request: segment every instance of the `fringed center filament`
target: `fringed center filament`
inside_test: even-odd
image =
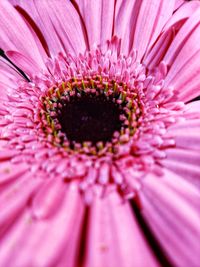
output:
[[[42,127],[47,136],[48,140],[57,146],[62,147],[67,151],[73,153],[75,152],[101,156],[107,153],[116,154],[120,145],[127,143],[138,127],[138,121],[141,114],[139,97],[123,83],[117,83],[97,75],[94,79],[74,79],[64,82],[60,85],[52,88],[41,98],[41,105],[40,116],[42,120]]]

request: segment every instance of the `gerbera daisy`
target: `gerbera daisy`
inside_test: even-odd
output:
[[[196,1],[188,2],[168,0],[118,0],[78,1],[50,0],[9,1],[1,0],[0,5],[1,18],[0,23],[0,91],[0,236],[0,267],[145,267],[160,266],[199,267],[200,237],[200,195],[199,190],[200,168],[200,101],[190,101],[199,95],[200,81],[200,2]]]

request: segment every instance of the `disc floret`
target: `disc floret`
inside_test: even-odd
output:
[[[123,82],[119,83],[115,81],[99,75],[92,77],[87,77],[83,79],[77,78],[73,78],[56,86],[52,87],[40,98],[41,104],[41,109],[39,114],[42,120],[42,126],[48,140],[54,145],[60,147],[70,153],[84,153],[88,155],[94,155],[102,156],[106,153],[117,154],[119,146],[129,142],[131,136],[133,136],[138,126],[138,121],[141,114],[139,96],[124,83]],[[66,116],[65,112],[70,112],[66,108],[73,103],[77,102],[77,105],[81,105],[84,100],[84,105],[93,103],[93,110],[96,111],[95,103],[99,107],[100,103],[102,107],[102,111],[107,108],[107,112],[116,112],[118,117],[115,117],[116,122],[110,137],[106,138],[103,134],[101,139],[98,140],[98,134],[101,136],[101,132],[97,134],[97,138],[91,138],[91,140],[79,136],[78,140],[74,140],[69,133],[67,134],[64,128],[66,128],[63,124],[63,116]],[[112,124],[112,117],[110,123],[107,116],[106,119],[108,120],[107,125]],[[65,123],[71,123],[66,121]],[[102,127],[104,124],[102,121]],[[82,115],[82,120],[84,120]]]

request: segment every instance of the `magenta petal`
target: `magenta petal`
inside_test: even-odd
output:
[[[200,155],[198,151],[185,149],[183,148],[170,148],[172,149],[167,149],[166,152],[167,157],[166,158],[171,160],[177,163],[178,165],[178,162],[190,164],[194,166],[200,166]]]
[[[115,192],[109,194],[104,198],[96,197],[92,205],[88,230],[88,243],[86,261],[84,267],[96,267],[109,266],[122,267],[138,266],[145,267],[158,266],[158,265],[147,245],[141,233],[128,203],[122,203],[119,196]]]
[[[104,0],[95,1],[85,0],[79,0],[75,2],[77,3],[84,22],[86,27],[89,43],[90,48],[92,48],[96,43],[96,45],[103,44],[108,40],[110,40],[112,36],[113,23],[115,2],[114,0],[108,0],[110,1]]]
[[[7,51],[6,54],[9,58],[10,59],[20,68],[30,76],[33,72],[38,73],[40,69],[39,67],[34,61],[27,57],[23,55],[23,54],[16,51]]]
[[[76,250],[78,243],[80,228],[83,216],[83,205],[77,190],[77,185],[71,184],[67,192],[63,203],[58,209],[56,216],[54,216],[49,220],[45,221],[41,220],[32,220],[32,218],[28,212],[20,217],[19,223],[17,222],[2,242],[3,249],[0,252],[0,266],[5,266],[10,267],[16,266],[25,267],[30,266],[30,261],[33,266],[42,267],[57,266],[57,264],[63,257],[67,257],[67,263],[69,267],[75,266]],[[18,234],[20,230],[20,235]]]
[[[133,10],[137,8],[136,1],[125,1],[121,0],[116,2],[115,18],[114,33],[114,34],[118,36],[122,39],[121,48],[123,54],[129,54],[130,48],[130,41],[131,41],[133,37],[135,20],[136,19],[133,15],[132,17]]]
[[[49,179],[51,180],[47,180],[36,195],[33,201],[32,210],[33,210],[33,214],[35,217],[40,219],[48,217],[57,212],[57,207],[61,205],[62,201],[64,198],[64,194],[66,194],[66,189],[64,185],[63,187],[63,182],[59,180],[53,179]]]
[[[171,66],[167,75],[166,80],[166,85],[173,86],[179,93],[179,99],[183,101],[187,101],[199,95],[199,91],[200,81],[199,77],[200,69],[199,71],[200,54],[199,50],[198,41],[200,38],[200,29],[199,24],[200,8],[183,26],[172,43],[164,59],[165,62]]]
[[[42,56],[44,53],[40,53],[40,51],[35,41],[33,36],[28,28],[26,24],[18,13],[12,6],[8,1],[1,1],[0,6],[0,10],[1,14],[4,14],[1,19],[0,24],[0,45],[2,49],[7,50],[15,50],[23,54],[29,58],[30,58],[39,66],[37,67],[45,68],[44,64],[44,60]],[[15,27],[12,26],[15,25]]]
[[[0,63],[0,88],[1,100],[6,99],[7,99],[7,95],[8,91],[12,89],[15,90],[17,87],[17,78],[19,78],[19,74],[13,71],[13,72],[8,70],[11,68],[5,64],[7,63],[1,62]]]
[[[199,214],[199,208],[194,207],[185,197],[176,193],[180,191],[177,183],[177,192],[173,189],[165,185],[162,180],[168,179],[168,173],[164,173],[164,177],[157,177],[150,175],[144,180],[142,192],[140,194],[142,202],[142,212],[149,225],[169,257],[176,266],[186,267],[189,266],[198,266],[200,245],[199,240],[200,235]],[[182,242],[179,242],[181,238]],[[172,180],[173,176],[171,176]]]
[[[167,159],[162,161],[162,166],[168,169],[172,172],[187,180],[191,182],[199,188],[200,188],[200,167],[196,165],[180,162],[177,162],[172,159]]]
[[[158,66],[159,66],[159,64],[162,60],[169,46],[175,35],[176,28],[176,25],[173,26],[173,27],[161,34],[161,35],[158,40],[152,48],[146,55],[143,61],[148,67],[149,69],[153,69]],[[177,26],[178,28],[179,26],[179,25]]]
[[[176,0],[175,3],[175,9],[174,7],[175,10],[179,8],[181,8],[179,7],[185,3],[185,1],[183,0]]]
[[[168,30],[170,28],[179,22],[183,21],[184,22],[193,15],[193,14],[200,6],[200,2],[198,1],[191,1],[189,2],[183,1],[184,3],[173,15],[168,21],[164,27],[163,30],[164,31]],[[179,0],[175,2],[182,1],[183,0]]]
[[[38,187],[39,183],[39,181],[32,180],[31,177],[26,174],[23,176],[22,176],[22,172],[18,171],[19,172],[14,175],[18,174],[18,178],[16,182],[15,180],[10,186],[5,188],[1,194],[0,199],[0,206],[1,210],[0,219],[0,234],[4,233],[4,232],[15,219],[19,214],[21,212],[22,212],[25,207],[26,206],[29,199],[34,190]],[[23,178],[19,178],[20,176],[24,177]]]
[[[200,51],[198,51],[191,56],[188,55],[189,58],[185,57],[187,61],[183,62],[182,57],[183,59],[183,54],[186,50],[189,51],[190,45],[189,47],[185,47],[180,55],[173,64],[166,78],[166,85],[174,87],[178,92],[179,90],[179,98],[180,100],[185,102],[189,101],[198,96],[199,96],[200,78],[199,79],[200,73]],[[199,29],[198,38],[200,37],[200,27]]]
[[[181,175],[179,175],[177,171],[170,170],[166,168],[164,177],[162,177],[161,183],[163,183],[166,187],[171,189],[175,193],[179,196],[183,198],[189,203],[190,203],[192,207],[199,211],[200,208],[200,193],[198,185],[196,186],[195,187],[195,182],[192,178],[190,179],[185,179],[185,177]],[[181,157],[177,157],[177,159],[175,159],[176,164],[178,164],[177,161],[182,159]],[[168,153],[168,157],[172,158],[172,154]]]
[[[60,52],[69,52],[74,54],[78,54],[85,51],[86,47],[85,41],[85,37],[83,31],[82,24],[79,16],[72,4],[68,1],[59,1],[55,0],[45,1],[35,1],[31,0],[28,2],[22,1],[18,1],[18,4],[27,12],[31,14],[33,19],[41,31],[48,45],[49,50],[52,55],[56,55]]]
[[[174,1],[168,1],[162,0],[164,1],[150,0],[147,5],[144,1],[142,3],[139,10],[138,11],[138,15],[134,34],[133,43],[133,48],[137,50],[138,52],[138,59],[140,60],[143,56],[149,47],[154,43],[158,36],[161,30],[167,21],[170,17],[173,11],[174,7]]]
[[[10,162],[11,158],[15,155],[17,155],[16,151],[7,151],[5,150],[3,154],[1,150],[0,153],[0,185],[16,179],[19,178],[28,171],[29,167],[27,164],[19,164],[15,166],[15,165]]]
[[[181,8],[178,9],[175,13],[169,20],[164,27],[161,34],[156,42],[147,54],[145,55],[144,62],[148,67],[150,69],[152,69],[158,66],[161,61],[162,61],[170,46],[177,34],[179,30],[183,25],[188,18],[200,7],[200,2],[194,1],[190,2],[188,2],[184,4]]]
[[[198,29],[200,9],[197,9],[194,13],[185,23],[176,36],[169,48],[164,58],[165,63],[171,66],[179,55],[182,50],[183,49],[188,46],[189,50],[189,44],[190,46],[193,38],[192,54],[190,55],[189,51],[187,50],[188,53],[184,55],[187,56],[182,59],[182,61],[187,61],[196,51],[197,53],[197,45],[195,41],[198,36]],[[194,33],[197,32],[196,34]]]
[[[178,123],[169,129],[168,131],[170,135],[174,136],[176,147],[194,150],[199,151],[200,147],[200,134],[199,136],[200,130],[200,119],[195,119],[197,120],[191,120]]]
[[[191,120],[186,120],[182,122],[178,123],[172,127],[169,128],[169,135],[174,137],[176,148],[166,149],[166,158],[161,161],[161,164],[166,168],[185,179],[191,182],[198,187],[200,186],[200,153],[199,155],[200,147],[200,135],[199,137],[200,129],[200,119],[189,119]],[[188,110],[194,114],[198,114],[197,109],[199,113],[200,101],[188,104]]]
[[[200,91],[199,59],[200,19],[199,2],[182,3],[178,0],[117,0],[71,0],[10,0],[13,5],[17,5],[15,9],[6,0],[0,4],[0,11],[4,12],[0,24],[0,44],[4,46],[5,54],[25,72],[31,81],[15,74],[17,68],[2,59],[0,65],[0,267],[154,267],[165,265],[162,260],[176,267],[195,267],[199,266],[200,208],[200,101],[190,103],[186,102]],[[5,56],[1,49],[1,57]]]
[[[174,7],[174,1],[156,1],[152,0],[147,3],[142,1],[121,1],[117,2],[116,7],[116,14],[115,27],[114,32],[122,38],[122,53],[128,54],[131,49],[136,49],[138,53],[138,60],[141,60],[148,48],[152,45],[159,35],[162,28],[172,14]]]

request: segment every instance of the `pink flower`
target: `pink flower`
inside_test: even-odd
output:
[[[0,4],[0,45],[1,49],[0,74],[0,218],[0,267],[146,267],[159,266],[198,267],[200,247],[200,194],[199,190],[200,168],[200,101],[190,101],[199,95],[200,81],[200,1],[187,2],[168,0],[131,1],[125,0],[72,1],[56,0],[3,1]]]

